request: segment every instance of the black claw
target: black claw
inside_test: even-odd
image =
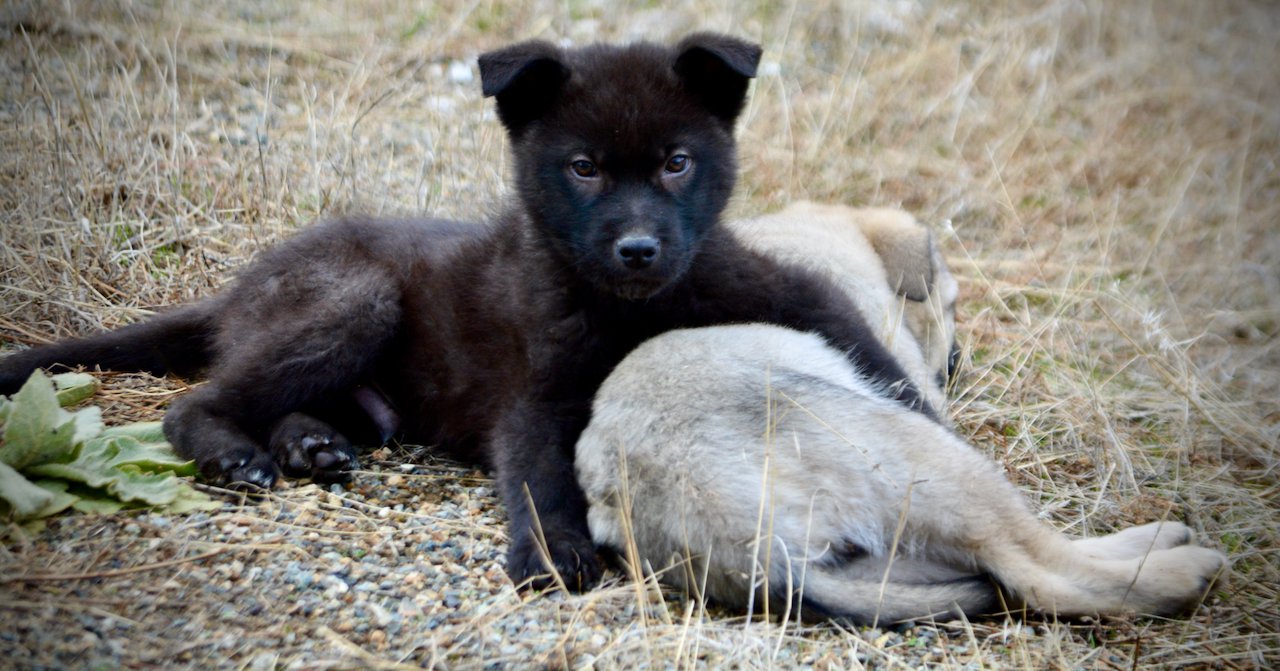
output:
[[[269,489],[273,486],[278,476],[276,466],[266,454],[254,452],[248,454],[246,450],[237,450],[200,464],[201,473],[206,479],[223,484],[231,488],[238,488],[238,485],[246,485],[252,488]]]
[[[234,488],[245,485],[264,490],[270,490],[278,478],[278,474],[274,466],[269,463],[265,465],[259,464],[249,464],[228,472],[226,478],[229,487]]]
[[[567,588],[573,592],[584,592],[595,586],[602,577],[601,565],[591,541],[583,535],[565,533],[556,538],[548,538],[548,550],[552,564]],[[541,591],[559,588],[559,584],[549,571],[535,542],[531,539],[513,545],[508,557],[508,572],[514,582],[529,589]]]

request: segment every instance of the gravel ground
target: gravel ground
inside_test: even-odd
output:
[[[389,449],[373,454],[374,471],[360,473],[348,487],[307,485],[279,490],[261,502],[229,501],[223,510],[180,517],[144,513],[102,518],[78,516],[52,520],[36,547],[19,548],[8,558],[3,600],[15,606],[5,639],[16,645],[15,663],[34,666],[129,666],[162,664],[199,668],[229,665],[259,668],[326,666],[363,649],[421,663],[468,659],[499,663],[532,654],[552,655],[560,644],[560,631],[548,632],[565,599],[542,599],[526,610],[503,571],[500,513],[491,488],[480,474],[455,465],[401,466],[383,461]],[[526,631],[527,649],[502,648],[480,633],[494,628]],[[217,621],[220,635],[210,636],[209,620]]]
[[[395,463],[386,449],[373,454],[374,469],[359,474],[347,487],[307,485],[280,490],[261,502],[229,501],[223,510],[180,517],[143,513],[130,516],[64,517],[51,521],[36,546],[19,547],[7,558],[2,592],[8,615],[2,640],[14,648],[9,660],[18,666],[114,668],[158,665],[183,667],[312,668],[372,661],[369,655],[416,664],[495,668],[520,662],[556,666],[567,660],[584,662],[628,641],[627,631],[605,626],[601,605],[613,616],[632,609],[624,591],[586,598],[551,595],[523,600],[504,574],[500,508],[484,475],[461,466],[435,461],[426,466]]]

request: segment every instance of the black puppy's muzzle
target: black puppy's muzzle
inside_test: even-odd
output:
[[[633,270],[641,270],[649,268],[657,261],[661,252],[661,242],[656,237],[648,236],[627,236],[618,240],[615,245],[615,259],[626,268]]]

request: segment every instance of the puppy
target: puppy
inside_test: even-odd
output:
[[[699,32],[670,47],[645,43],[565,49],[535,40],[484,54],[478,60],[484,95],[493,97],[512,149],[515,198],[502,214],[483,226],[436,220],[387,221],[350,217],[317,225],[259,256],[225,292],[107,334],[30,349],[0,361],[0,394],[15,391],[34,369],[61,364],[206,376],[209,382],[173,403],[164,420],[165,436],[209,478],[270,487],[281,473],[339,480],[357,461],[349,439],[371,407],[380,433],[398,429],[408,441],[438,445],[493,467],[510,519],[509,575],[518,583],[563,584],[576,590],[595,584],[601,571],[586,524],[586,502],[573,474],[573,446],[588,421],[593,393],[619,360],[644,340],[672,329],[742,322],[768,322],[822,334],[897,405],[931,423],[936,414],[889,351],[874,337],[849,298],[820,276],[750,250],[719,222],[736,180],[734,129],[760,56],[758,46],[722,35]]]
[[[590,506],[589,523],[593,538],[641,570],[657,572],[665,582],[729,606],[871,623],[990,612],[1020,606],[1065,617],[1126,612],[1171,615],[1196,606],[1227,564],[1222,553],[1191,544],[1190,530],[1176,522],[1148,524],[1100,538],[1072,541],[1041,523],[994,464],[937,421],[888,398],[883,380],[867,374],[822,336],[770,325],[752,324],[672,331],[644,343],[616,368],[596,395],[591,422],[577,444],[576,471]],[[929,398],[941,398],[938,373],[946,367],[953,327],[955,285],[923,228],[903,213],[801,205],[781,214],[736,226],[751,247],[842,277],[841,284],[893,340],[892,351]]]
[[[941,409],[946,405],[945,387],[955,365],[955,311],[959,287],[942,258],[929,228],[901,209],[852,207],[799,201],[779,213],[727,222],[730,229],[750,248],[785,263],[802,267],[827,279],[854,301],[876,337],[887,347],[932,408]]]

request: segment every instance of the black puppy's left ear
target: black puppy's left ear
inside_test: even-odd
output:
[[[762,51],[759,46],[730,36],[707,32],[691,34],[676,46],[675,71],[690,92],[696,96],[711,113],[731,127],[741,111],[745,101],[749,80],[755,76]]]
[[[535,40],[520,43],[482,54],[478,59],[483,96],[495,97],[500,120],[514,138],[519,136],[530,123],[544,115],[558,97],[562,85],[569,76],[569,70],[564,64],[561,50],[548,42]]]

